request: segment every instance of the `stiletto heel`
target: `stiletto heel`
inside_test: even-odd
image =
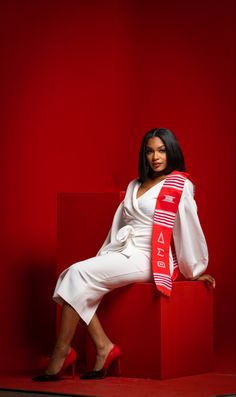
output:
[[[62,367],[60,371],[56,374],[45,374],[39,375],[32,378],[33,381],[40,382],[57,381],[61,379],[67,368],[71,366],[72,368],[72,377],[74,380],[75,376],[75,364],[77,357],[77,355],[74,349],[72,347],[69,352],[65,359]]]
[[[108,369],[107,370],[107,374],[111,376],[121,376],[121,361],[119,356],[116,360],[115,358],[114,361],[112,361]]]
[[[81,376],[81,379],[88,379],[86,380],[93,379],[101,379],[107,376],[108,374],[109,373],[114,375],[114,368],[116,368],[116,374],[121,374],[120,367],[120,362],[121,352],[118,346],[114,345],[110,352],[109,353],[102,368],[102,369],[94,371],[90,371],[86,373]],[[112,369],[113,366],[113,370]]]
[[[75,360],[72,364],[72,378],[74,381],[75,377],[75,373],[76,369]]]

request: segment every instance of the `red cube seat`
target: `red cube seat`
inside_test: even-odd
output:
[[[159,294],[152,283],[139,283],[114,290],[104,297],[98,311],[100,320],[112,341],[118,344],[122,352],[121,364],[122,376],[161,379],[170,378],[208,372],[212,371],[213,355],[213,293],[201,282],[193,281],[174,282],[171,298],[167,298]],[[87,345],[87,370],[93,367],[95,352],[89,339]]]

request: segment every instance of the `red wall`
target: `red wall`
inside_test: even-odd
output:
[[[235,2],[231,0],[220,2],[214,0],[192,1],[187,0],[162,2],[149,0],[142,2],[132,0],[83,2],[78,0],[60,1],[23,1],[11,0],[0,5],[1,53],[0,75],[1,83],[1,105],[0,166],[2,194],[0,198],[1,210],[1,317],[5,326],[1,326],[1,372],[31,368],[36,352],[49,349],[54,339],[55,307],[50,300],[56,277],[56,198],[59,191],[107,191],[124,189],[130,179],[136,176],[138,147],[142,136],[146,130],[156,126],[167,126],[177,134],[184,150],[188,167],[197,184],[197,197],[200,215],[209,245],[210,255],[209,271],[217,277],[217,287],[215,294],[215,337],[216,349],[225,351],[232,346],[235,330],[234,318],[235,308],[235,269],[234,254],[235,228],[234,146],[235,126]]]

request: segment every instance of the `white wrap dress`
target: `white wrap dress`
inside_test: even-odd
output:
[[[61,273],[58,279],[53,296],[54,300],[59,303],[66,301],[74,308],[85,323],[89,324],[103,296],[111,290],[136,282],[153,282],[151,266],[151,244],[153,217],[157,197],[163,185],[164,180],[155,185],[137,199],[137,193],[140,183],[137,179],[130,182],[124,200],[119,206],[114,216],[111,229],[103,245],[96,256],[87,260],[75,263]],[[197,214],[197,207],[193,195],[193,184],[186,179],[173,230],[173,238],[180,271],[186,279],[193,279],[199,276],[206,270],[208,263],[208,253],[206,241]],[[170,268],[173,273],[173,264],[172,255],[170,249]]]

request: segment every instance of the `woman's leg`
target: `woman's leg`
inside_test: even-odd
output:
[[[113,344],[105,333],[96,315],[96,311],[100,301],[105,294],[114,289],[135,282],[143,282],[152,280],[152,275],[150,267],[150,258],[144,253],[135,252],[130,258],[120,253],[111,253],[103,256],[99,256],[74,264],[61,275],[56,286],[53,297],[58,303],[62,299],[68,303],[73,302],[73,307],[76,307],[76,312],[67,304],[75,317],[75,326],[73,329],[70,319],[66,321],[62,328],[70,331],[66,342],[65,343],[67,332],[64,331],[60,333],[48,370],[55,373],[55,364],[60,346],[64,346],[64,358],[67,353],[69,348],[69,344],[74,334],[76,326],[80,317],[87,324],[88,330],[96,347],[97,355],[94,370],[97,371],[102,368],[105,361],[113,346]],[[77,313],[80,313],[79,317]]]
[[[70,345],[74,335],[80,318],[77,312],[68,304],[65,301],[62,306],[62,310],[60,326],[59,333],[53,352],[52,356],[50,359],[46,373],[50,375],[55,374],[59,372],[70,349]]]
[[[106,358],[114,345],[108,337],[105,332],[98,318],[97,314],[95,314],[87,327],[89,333],[94,343],[96,350],[96,360],[94,368],[95,371],[100,370],[103,366]]]

